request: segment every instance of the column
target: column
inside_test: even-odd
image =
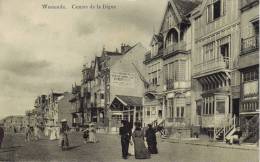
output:
[[[136,121],[136,107],[134,107],[133,118],[133,125]]]
[[[166,114],[165,109],[165,97],[163,97],[163,101],[162,110],[162,118],[165,119],[165,112]]]

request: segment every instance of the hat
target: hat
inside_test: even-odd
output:
[[[66,119],[62,119],[61,122],[67,122],[67,120]]]

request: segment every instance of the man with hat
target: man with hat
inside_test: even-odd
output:
[[[62,119],[61,122],[60,137],[60,145],[62,148],[62,150],[65,148],[68,148],[69,145],[68,134],[67,134],[69,130],[69,128],[67,124],[67,120],[66,119]],[[64,148],[63,147],[64,145]]]
[[[124,120],[121,121],[121,122],[123,126],[121,128],[120,126],[119,133],[121,135],[121,139],[122,155],[123,159],[127,159],[128,153],[129,144],[130,138],[130,132],[128,124],[128,122]]]

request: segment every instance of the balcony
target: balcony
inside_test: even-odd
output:
[[[240,113],[244,114],[251,113],[259,113],[259,103],[257,99],[253,100],[247,101],[246,100],[242,101],[242,103],[240,109]]]
[[[158,58],[163,55],[163,50],[158,50],[158,53],[152,55],[151,51],[148,51],[145,55],[145,59],[144,63],[148,63],[154,59]]]
[[[198,64],[194,66],[194,74],[195,76],[202,75],[208,73],[213,73],[218,71],[222,71],[222,70],[224,71],[230,69],[231,65],[230,58],[228,57],[217,57],[219,58],[215,58],[202,63]]]
[[[173,54],[178,52],[182,52],[180,51],[185,52],[186,50],[186,42],[182,41],[181,42],[170,44],[172,45],[169,45],[165,48],[163,52],[164,56],[169,56],[167,55]]]
[[[192,87],[191,86],[191,85],[190,81],[184,81],[186,80],[180,81],[174,81],[174,79],[170,79],[166,80],[166,90],[180,89],[184,89]]]
[[[144,89],[147,91],[145,92],[150,92],[158,90],[157,89],[157,85],[155,85],[151,83],[150,83],[148,87],[149,88]]]
[[[258,36],[251,36],[253,37],[244,38],[246,39],[241,39],[241,55],[254,51],[258,50],[259,46],[259,40]]]

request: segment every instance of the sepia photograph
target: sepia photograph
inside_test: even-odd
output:
[[[1,87],[0,100],[0,162],[123,162],[127,161],[138,162],[259,162],[259,14],[259,0],[0,0],[0,83]]]

